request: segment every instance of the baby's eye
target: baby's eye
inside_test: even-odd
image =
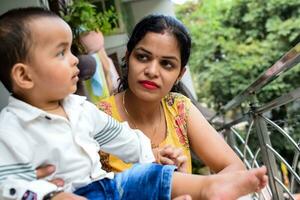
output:
[[[62,56],[62,58],[65,54],[65,50],[60,51],[57,55],[58,56]]]

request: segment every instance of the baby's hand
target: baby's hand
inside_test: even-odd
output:
[[[156,161],[161,164],[166,165],[176,165],[178,171],[186,173],[187,171],[187,158],[183,153],[181,148],[177,148],[170,145],[166,145],[165,147],[153,149],[154,153],[156,156]]]

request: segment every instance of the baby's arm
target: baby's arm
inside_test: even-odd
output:
[[[24,199],[28,199],[25,197],[36,196],[37,200],[41,199],[47,194],[58,189],[56,185],[43,180],[36,180],[35,170],[33,165],[29,161],[29,156],[26,156],[26,151],[20,147],[26,145],[10,137],[0,137],[0,150],[1,154],[0,159],[0,200],[11,199],[17,199],[15,200]],[[9,136],[9,134],[3,134],[0,130],[0,135],[5,135]]]
[[[138,163],[148,163],[156,161],[152,152],[151,144],[149,138],[145,136],[142,132],[136,129],[132,129],[128,126],[127,122],[123,123],[118,122],[110,116],[101,111],[95,106],[91,104],[87,103],[85,109],[90,109],[91,116],[95,126],[94,131],[93,138],[96,140],[100,147],[100,149],[108,153],[115,155],[125,162],[132,163],[140,162]]]
[[[95,140],[99,143],[101,150],[114,155],[118,157],[125,162],[132,163],[140,162],[138,163],[147,163],[154,162],[155,158],[152,152],[150,140],[139,130],[134,130],[129,127],[127,123],[120,123],[115,120],[111,117],[105,114],[107,119],[104,128],[100,131],[94,136]]]

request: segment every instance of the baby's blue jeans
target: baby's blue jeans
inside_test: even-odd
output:
[[[136,164],[131,168],[121,173],[117,173],[114,179],[108,179],[106,178],[92,183],[75,191],[75,194],[85,197],[90,200],[163,200],[167,200],[171,199],[171,190],[173,173],[176,167],[169,165],[162,165],[156,164],[150,163],[152,164]]]

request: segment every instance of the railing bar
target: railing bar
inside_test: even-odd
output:
[[[268,144],[266,144],[266,147],[274,153],[276,157],[286,165],[290,172],[291,173],[293,174],[299,183],[300,183],[300,178],[295,171],[289,164],[290,163],[287,163],[283,157],[274,149]]]
[[[243,159],[243,155],[241,151],[239,150],[240,149],[235,146],[234,147],[234,148],[234,149],[239,156]],[[250,168],[250,164],[246,159],[245,164],[248,169]]]
[[[252,169],[253,167],[253,166],[255,163],[258,168],[259,166],[256,159],[260,151],[260,147],[259,150],[258,148],[253,158],[252,165]]]
[[[271,196],[272,194],[271,188],[267,186],[267,191],[268,191]]]
[[[272,196],[272,194],[269,186],[267,184],[266,188],[266,192],[267,192],[269,196]],[[260,190],[259,194],[262,194],[263,198],[263,199],[267,200],[265,199],[269,200],[269,198],[267,198],[265,192],[261,191]]]
[[[243,150],[244,154],[244,158],[246,159],[246,152],[247,148],[246,147],[248,146],[248,142],[249,138],[252,128],[253,124],[254,124],[253,119],[250,124],[249,128],[246,135],[245,143],[244,152]]]
[[[267,200],[265,199],[267,199],[265,194],[261,192],[261,193],[263,197],[263,199]],[[258,198],[257,197],[257,199],[258,199]]]
[[[253,193],[255,194],[251,194],[253,195],[251,196],[253,200],[258,200],[259,196],[257,193]]]
[[[217,128],[217,130],[218,132],[224,129],[226,129],[231,128],[231,127],[244,121],[248,121],[249,119],[249,114],[247,113],[245,114],[241,117],[226,124],[219,128]]]
[[[243,145],[245,145],[245,141],[243,139],[239,134],[237,131],[232,128],[231,129],[231,130],[237,137]],[[247,151],[251,157],[251,159],[253,159],[253,155],[250,148],[247,146],[244,147],[248,150]]]
[[[296,152],[294,158],[293,159],[292,168],[296,170],[297,165],[298,163],[299,155],[300,153],[298,152]],[[295,180],[294,176],[291,176],[291,192],[294,192],[294,188],[295,190],[294,185]]]
[[[282,186],[282,187],[289,196],[291,198],[293,199],[291,200],[295,200],[295,199],[288,189],[289,188],[285,188],[287,187],[280,181],[282,180],[280,180],[276,177],[274,177],[274,180]]]
[[[290,141],[299,152],[300,152],[300,147],[298,145],[291,136],[282,129],[282,128],[272,121],[264,116],[262,116],[263,119],[272,126],[274,127]]]
[[[252,152],[250,148],[248,146],[247,144],[245,147],[251,158],[253,164],[254,162],[256,166],[259,166],[257,162],[255,157],[254,157]],[[239,134],[237,131],[232,128],[231,129],[231,130],[240,141],[241,143],[245,145],[245,143],[243,139]],[[238,149],[238,150],[241,154],[240,157],[243,158],[243,161],[248,163],[248,162],[245,157],[242,153],[236,146],[233,147],[236,149]],[[248,164],[250,165],[246,167],[254,166],[253,165],[252,163],[252,165]]]
[[[264,112],[275,108],[286,104],[299,98],[300,98],[300,87],[290,92],[279,97],[270,102],[263,106],[259,108],[257,108],[255,112],[259,113],[263,113]]]

